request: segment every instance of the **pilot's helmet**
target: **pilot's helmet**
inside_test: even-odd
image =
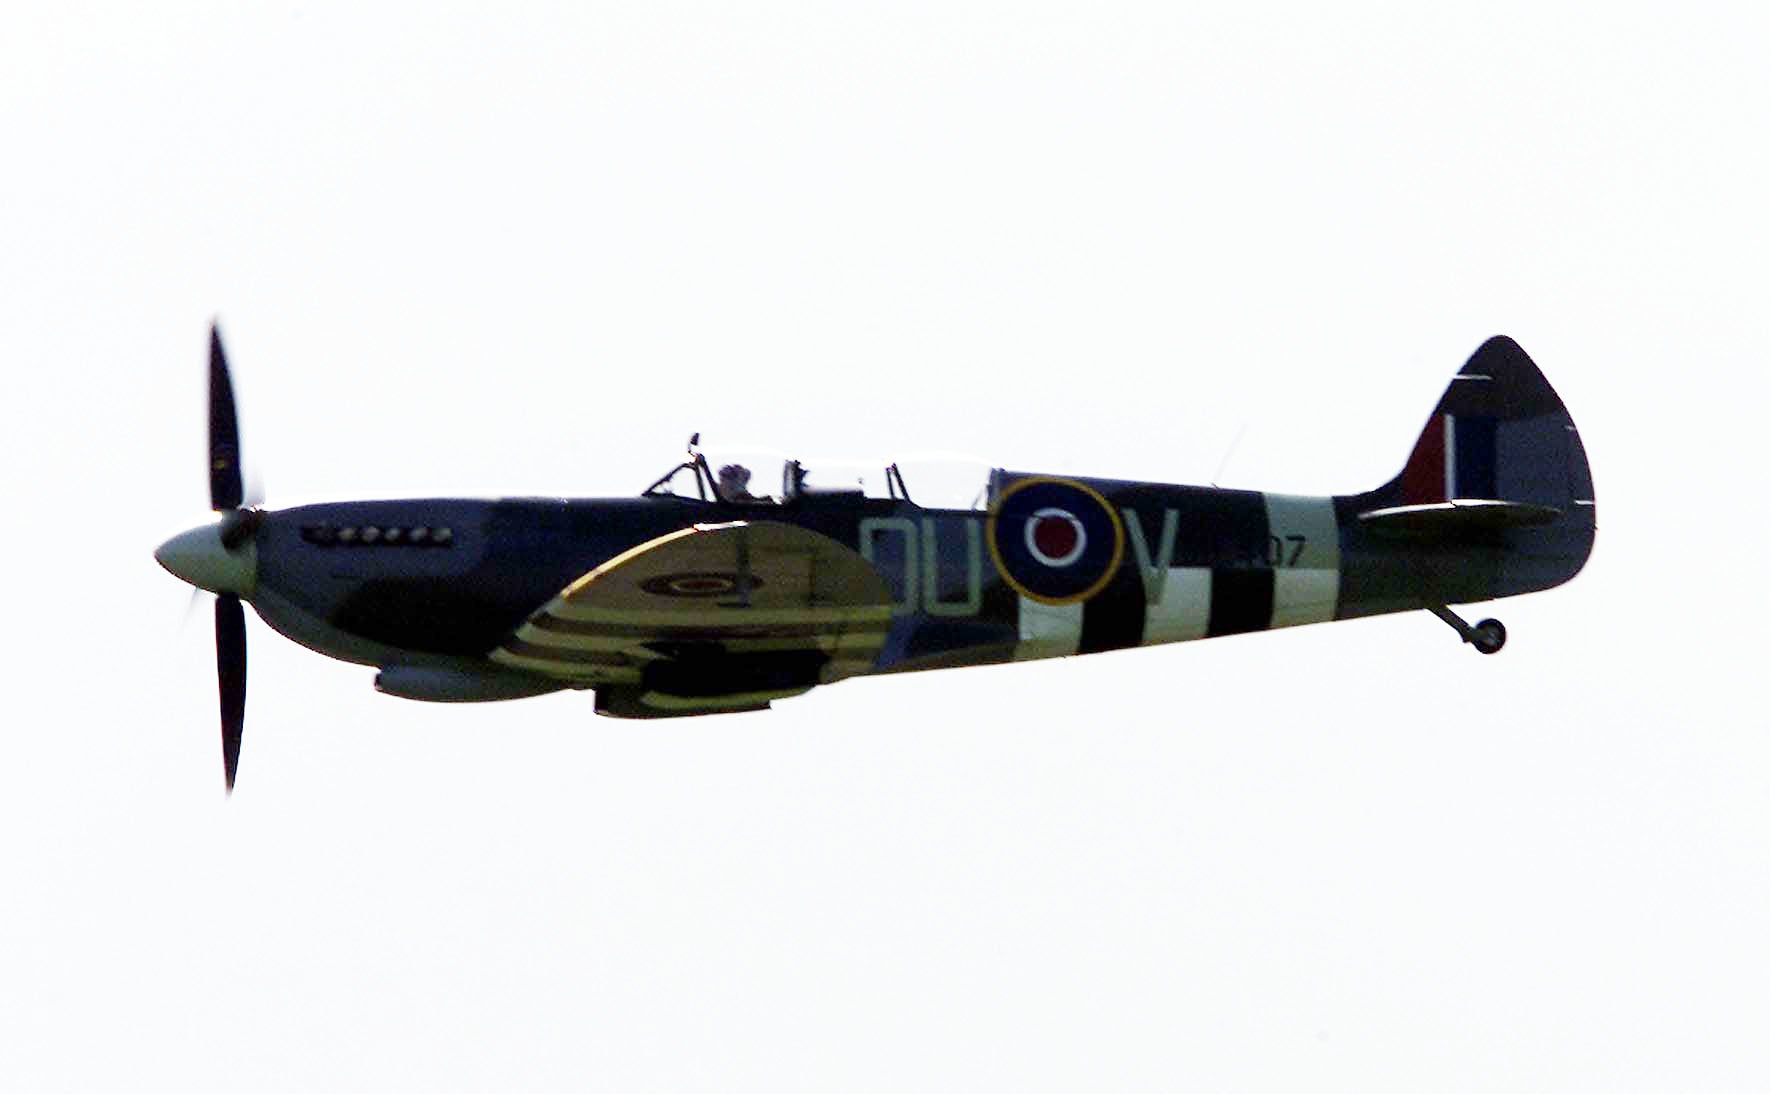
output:
[[[740,492],[746,492],[752,474],[749,469],[740,464],[733,463],[722,466],[718,473],[719,482],[723,491],[728,494]]]

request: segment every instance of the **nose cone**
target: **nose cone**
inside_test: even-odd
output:
[[[250,538],[231,551],[222,544],[221,525],[217,523],[192,529],[170,538],[155,551],[155,558],[164,568],[183,581],[208,591],[249,597],[254,589],[257,562],[255,545]]]

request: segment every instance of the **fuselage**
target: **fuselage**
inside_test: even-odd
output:
[[[1545,526],[1494,530],[1445,542],[1377,536],[1359,520],[1371,496],[1315,497],[1103,479],[1057,479],[1000,472],[998,491],[1013,492],[1016,483],[1064,483],[1100,500],[1081,522],[1062,511],[1071,528],[1038,515],[1006,532],[991,511],[923,508],[902,500],[810,496],[785,504],[741,504],[676,497],[601,499],[427,499],[330,503],[265,513],[255,533],[257,582],[249,598],[261,616],[282,633],[328,656],[372,665],[477,665],[534,612],[573,581],[627,550],[687,527],[738,521],[775,521],[809,529],[861,554],[886,583],[893,600],[891,631],[871,672],[896,672],[1108,651],[1505,596],[1560,584],[1579,570],[1591,549],[1594,515],[1588,506]]]

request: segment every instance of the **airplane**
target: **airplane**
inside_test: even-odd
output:
[[[594,692],[594,713],[619,718],[655,718],[765,710],[775,701],[849,678],[1094,653],[1407,611],[1429,610],[1483,655],[1500,651],[1507,630],[1494,618],[1469,624],[1449,607],[1543,590],[1571,580],[1587,562],[1597,532],[1593,481],[1578,431],[1559,397],[1523,349],[1504,335],[1487,340],[1452,378],[1398,475],[1367,493],[1324,497],[991,469],[972,509],[918,505],[898,463],[852,479],[787,459],[778,490],[752,494],[746,466],[715,467],[691,437],[686,458],[635,497],[344,501],[277,510],[246,503],[234,393],[219,328],[211,326],[208,400],[210,503],[220,519],[168,538],[154,556],[173,576],[213,594],[225,784],[230,795],[237,777],[246,695],[245,603],[280,634],[331,658],[376,667],[375,688],[386,695],[436,702],[502,701],[570,689]]]

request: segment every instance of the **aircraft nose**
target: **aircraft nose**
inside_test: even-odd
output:
[[[156,548],[155,559],[172,574],[185,582],[214,593],[225,593],[249,597],[254,589],[257,564],[255,543],[249,538],[231,551],[223,545],[220,523],[196,527],[172,537]]]

